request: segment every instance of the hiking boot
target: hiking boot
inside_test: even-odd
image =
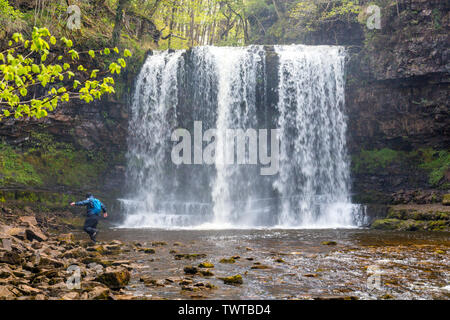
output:
[[[96,231],[91,235],[90,236],[91,240],[95,243],[96,241],[96,237],[98,233],[98,231]]]

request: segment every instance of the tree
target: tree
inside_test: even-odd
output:
[[[80,52],[74,51],[72,40],[62,37],[59,41],[63,49],[56,47],[57,39],[51,35],[47,28],[33,28],[31,40],[25,40],[22,34],[15,32],[8,44],[8,48],[0,53],[0,80],[0,120],[13,116],[17,118],[25,116],[39,118],[47,116],[48,112],[54,110],[59,103],[68,101],[73,98],[78,98],[88,103],[96,99],[100,99],[104,93],[114,93],[114,79],[110,76],[115,73],[119,74],[122,68],[127,67],[124,58],[131,56],[130,50],[125,49],[122,56],[109,64],[109,70],[89,69],[79,63],[80,55],[86,55],[86,59],[95,59],[96,55],[120,54],[118,48],[105,48],[101,50],[91,50]],[[55,46],[52,51],[51,46]]]
[[[127,5],[129,4],[130,0],[119,0],[118,6],[116,12],[114,28],[112,34],[112,42],[113,46],[115,46],[119,43],[121,31],[123,26],[123,22],[124,12]]]

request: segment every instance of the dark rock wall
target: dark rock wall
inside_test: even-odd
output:
[[[381,30],[366,31],[366,38],[361,46],[349,46],[349,57],[346,96],[349,120],[349,148],[352,155],[357,157],[362,150],[373,150],[386,148],[401,153],[404,157],[398,157],[377,170],[369,172],[363,168],[354,171],[354,191],[368,201],[391,201],[387,194],[404,189],[421,189],[432,188],[445,189],[449,187],[448,160],[442,160],[442,166],[447,165],[447,171],[438,183],[430,183],[430,170],[425,170],[423,164],[425,160],[419,156],[423,150],[435,150],[435,157],[441,152],[450,151],[450,128],[449,87],[450,80],[449,17],[449,1],[426,1],[399,1],[399,8],[395,4],[381,8],[382,22]],[[370,192],[375,197],[369,197]],[[413,152],[420,153],[414,156]]]

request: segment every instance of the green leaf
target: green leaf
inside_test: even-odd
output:
[[[131,52],[127,49],[125,49],[124,52],[124,57],[131,57],[132,56]]]
[[[124,68],[126,67],[126,63],[124,59],[123,58],[119,58],[118,61],[120,65]]]

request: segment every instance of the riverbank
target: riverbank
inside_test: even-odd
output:
[[[2,299],[48,299],[52,300],[99,299],[328,299],[450,299],[446,272],[448,268],[449,232],[406,232],[360,229],[276,230],[191,230],[118,229],[103,224],[98,238],[100,242],[93,246],[78,226],[70,233],[48,229],[39,216],[10,214],[4,212],[0,224],[0,278]]]

